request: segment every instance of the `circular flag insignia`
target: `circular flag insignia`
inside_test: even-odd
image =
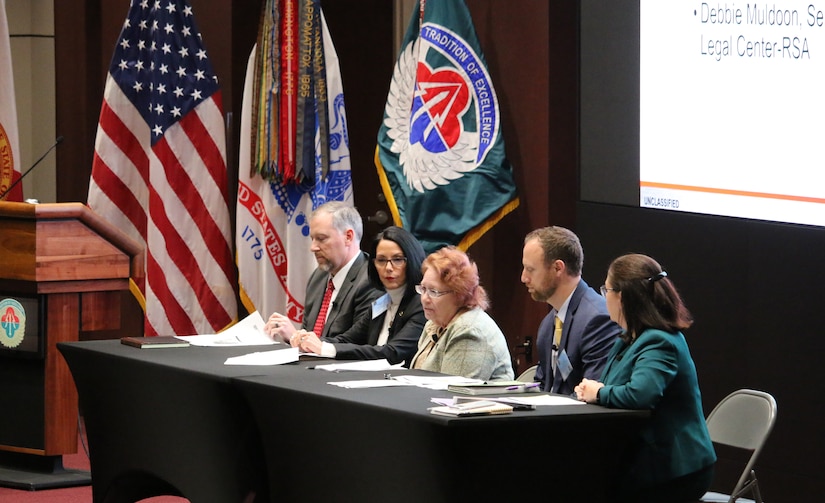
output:
[[[14,299],[7,298],[0,301],[0,345],[10,348],[15,348],[23,341],[25,332],[26,316],[25,311],[21,303]]]
[[[491,79],[481,56],[475,52],[472,46],[458,34],[445,27],[431,22],[422,24],[419,37],[408,43],[402,51],[395,67],[385,110],[384,126],[388,137],[392,142],[388,149],[397,156],[398,163],[410,188],[422,194],[460,179],[482,165],[499,135],[499,110]]]
[[[13,181],[15,161],[10,140],[1,122],[0,125],[0,194],[6,191]]]

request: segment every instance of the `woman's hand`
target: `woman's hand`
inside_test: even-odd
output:
[[[604,383],[584,378],[581,383],[574,388],[577,399],[589,403],[597,403],[597,398],[598,390],[604,387]]]

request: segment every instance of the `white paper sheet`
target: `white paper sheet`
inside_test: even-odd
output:
[[[273,345],[281,343],[272,340],[264,331],[265,322],[257,311],[255,311],[231,327],[217,334],[205,334],[189,336],[179,336],[179,338],[186,341],[195,346],[221,347],[244,346]]]
[[[381,359],[377,360],[365,360],[342,363],[317,365],[312,368],[319,370],[333,371],[337,372],[344,371],[381,371],[402,368],[402,364],[392,365],[385,359]]]
[[[521,395],[519,396],[511,396],[493,397],[487,396],[479,397],[471,396],[467,397],[463,396],[457,396],[450,398],[432,397],[431,402],[444,406],[453,406],[458,400],[466,402],[475,401],[495,401],[504,403],[540,406],[573,405],[583,405],[586,403],[574,399],[562,396],[546,395],[527,396]]]
[[[509,396],[505,398],[510,401],[529,405],[542,406],[569,405],[585,405],[585,402],[564,396],[552,395],[542,395],[529,395]],[[491,398],[490,399],[495,400],[495,398]]]
[[[446,390],[449,384],[480,384],[484,382],[483,380],[466,378],[461,376],[431,376],[409,375],[399,375],[397,376],[392,376],[392,379],[407,383],[416,386],[437,390]]]
[[[299,357],[297,348],[290,348],[286,349],[276,350],[261,352],[257,352],[235,357],[230,357],[225,361],[225,365],[276,365],[298,361]]]

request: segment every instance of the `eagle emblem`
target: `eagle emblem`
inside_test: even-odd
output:
[[[460,178],[477,167],[478,132],[466,130],[463,119],[473,103],[472,87],[465,74],[452,67],[433,68],[424,57],[418,58],[419,50],[430,51],[431,44],[418,38],[406,46],[396,63],[387,100],[384,123],[388,137],[392,140],[391,151],[398,155],[399,164],[410,187],[421,194]]]

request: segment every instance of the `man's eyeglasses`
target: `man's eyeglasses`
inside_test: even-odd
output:
[[[420,295],[424,295],[425,293],[431,298],[437,298],[450,293],[453,293],[453,291],[440,291],[433,289],[424,287],[424,286],[419,284],[415,286],[415,291]]]
[[[398,268],[402,267],[406,264],[407,258],[405,257],[395,257],[389,258],[380,257],[373,259],[375,266],[381,268],[386,267],[387,263],[391,263],[394,267]]]
[[[606,297],[607,293],[607,292],[611,291],[618,292],[619,290],[615,288],[607,288],[606,285],[602,285],[600,288],[601,295]]]

